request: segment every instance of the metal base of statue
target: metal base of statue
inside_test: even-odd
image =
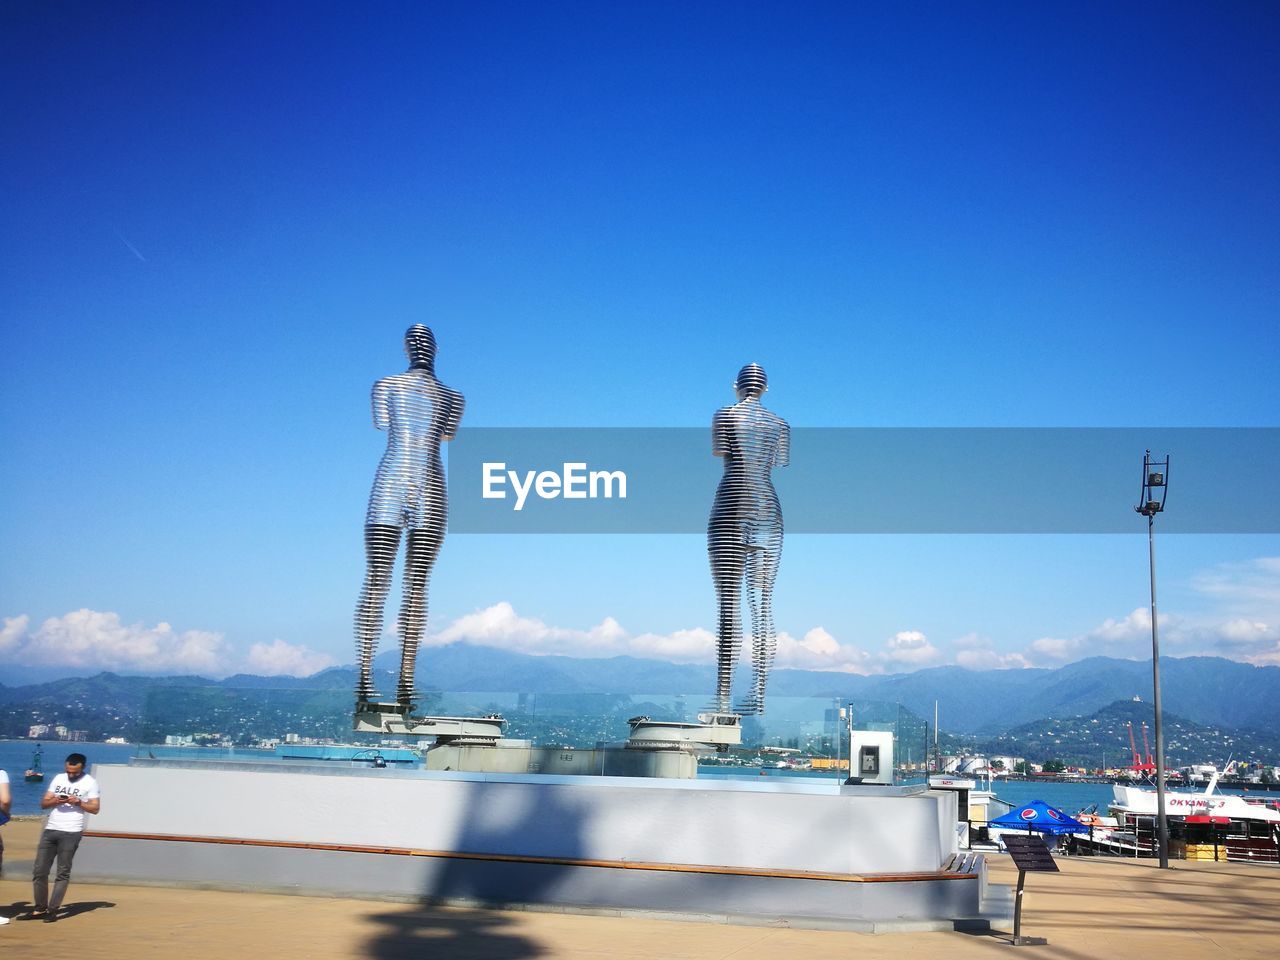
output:
[[[424,755],[424,768],[435,771],[493,774],[533,774],[549,776],[610,777],[693,780],[698,776],[697,755],[714,750],[722,752],[741,742],[740,716],[699,714],[699,723],[655,721],[643,716],[630,719],[631,737],[624,743],[599,743],[593,748],[535,746],[529,741],[499,739],[481,742],[473,738],[437,738],[435,743]]]
[[[352,729],[356,732],[412,737],[435,737],[437,743],[464,741],[471,743],[491,744],[501,739],[506,722],[504,718],[497,714],[479,718],[467,717],[441,717],[413,716],[409,709],[396,703],[372,702],[357,703]]]
[[[635,717],[628,721],[631,731],[627,744],[627,749],[659,750],[666,749],[713,748],[719,752],[727,752],[729,747],[741,744],[741,715],[728,713],[699,713],[697,723],[669,721],[655,721],[646,716]]]

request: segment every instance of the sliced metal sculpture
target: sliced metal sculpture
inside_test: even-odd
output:
[[[776,652],[776,635],[773,618],[772,595],[783,543],[783,516],[771,476],[772,468],[789,464],[789,424],[763,406],[760,399],[767,389],[767,376],[761,366],[749,363],[739,371],[734,385],[738,401],[715,412],[712,430],[713,454],[724,458],[724,472],[718,487],[708,523],[708,551],[718,602],[716,711],[729,713],[733,672],[743,641],[741,608],[744,584],[750,609],[753,671],[750,688],[735,711],[744,715],[763,713],[768,673]]]
[[[427,625],[429,577],[445,536],[448,510],[446,483],[440,453],[441,443],[454,437],[464,410],[464,396],[441,383],[433,373],[437,344],[430,328],[416,323],[406,331],[404,342],[410,365],[408,371],[379,380],[371,390],[374,427],[388,432],[387,448],[378,466],[369,501],[365,524],[366,573],[354,620],[359,673],[356,692],[358,710],[377,701],[372,679],[372,663],[383,627],[383,613],[402,534],[407,531],[403,575],[403,596],[398,622],[402,656],[395,704],[406,713],[413,706],[416,653]]]

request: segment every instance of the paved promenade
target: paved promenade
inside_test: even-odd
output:
[[[259,956],[393,960],[520,960],[524,958],[608,958],[612,960],[812,960],[838,958],[1008,957],[1015,950],[992,935],[954,933],[863,934],[552,913],[429,908],[402,903],[80,883],[73,880],[65,906],[70,914],[52,925],[18,920],[0,928],[0,956],[46,960],[137,960],[153,956],[186,960],[244,960]],[[1049,938],[1048,946],[1021,948],[1041,960],[1275,958],[1280,942],[1280,868],[1260,865],[1179,863],[1165,872],[1146,862],[1068,858],[1059,862],[1063,873],[1028,876],[1023,934]],[[0,915],[14,916],[30,904],[29,870],[41,821],[23,818],[5,826],[6,872],[0,883]],[[991,857],[993,883],[1014,883],[1017,875],[1004,857]]]

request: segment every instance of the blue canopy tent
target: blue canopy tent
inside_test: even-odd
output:
[[[1089,827],[1081,823],[1058,809],[1038,800],[1034,800],[998,818],[989,821],[989,826],[1007,829],[1020,829],[1054,835],[1081,833],[1089,833]]]

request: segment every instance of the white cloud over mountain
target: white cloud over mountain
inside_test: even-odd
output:
[[[931,644],[922,632],[914,630],[899,631],[885,643],[885,648],[880,657],[887,666],[911,669],[931,665],[941,659],[942,654],[935,646]]]
[[[427,638],[427,645],[439,646],[460,640],[536,655],[561,654],[583,657],[613,656],[627,652],[627,633],[613,618],[607,617],[595,626],[585,630],[550,626],[540,620],[519,616],[510,603],[504,601],[460,617],[442,631]]]
[[[314,651],[304,646],[290,644],[276,638],[271,644],[258,643],[251,646],[245,659],[247,672],[267,676],[288,676],[305,677],[338,664],[331,655]]]
[[[1260,557],[1244,563],[1221,564],[1197,574],[1189,581],[1193,592],[1210,601],[1208,612],[1196,617],[1160,611],[1157,625],[1162,656],[1220,656],[1261,666],[1280,665],[1280,557]],[[1043,637],[1031,643],[1025,654],[1036,665],[1054,666],[1087,656],[1147,659],[1151,654],[1151,616],[1149,606],[1142,606],[1121,618],[1110,618],[1083,634],[1067,637]]]
[[[714,656],[716,638],[709,631],[699,628],[677,630],[669,634],[644,633],[632,635],[612,617],[607,617],[595,626],[585,629],[551,626],[538,619],[519,616],[509,602],[503,601],[458,618],[441,631],[427,638],[427,646],[438,646],[463,641],[534,655],[558,654],[579,657],[608,657],[624,655],[681,662],[704,662]]]
[[[431,646],[463,641],[535,655],[558,654],[580,657],[607,657],[625,655],[681,662],[715,662],[716,636],[703,627],[678,630],[668,634],[644,633],[633,635],[611,617],[588,629],[556,627],[537,619],[520,616],[508,602],[503,601],[461,617],[426,641]],[[842,643],[823,627],[815,626],[798,639],[785,631],[778,634],[775,667],[860,673],[880,673],[932,664],[944,657],[919,631],[902,631],[887,639],[882,650],[872,653],[850,643]],[[751,639],[744,636],[742,658],[750,659]]]
[[[830,632],[820,626],[810,629],[799,640],[784,632],[779,634],[775,667],[803,669],[826,670],[863,674],[875,672],[875,661],[871,654],[853,644],[840,644]],[[714,650],[714,637],[710,638]]]
[[[32,631],[26,614],[6,619],[0,633],[0,652],[8,661],[26,666],[61,667],[71,670],[191,674],[219,677],[241,672],[263,675],[307,676],[338,663],[331,655],[277,639],[269,643],[255,643],[242,655],[219,633],[197,630],[177,631],[169,624],[125,624],[117,613],[83,609],[46,620]],[[717,638],[702,626],[664,633],[631,633],[611,616],[588,628],[559,627],[520,614],[506,600],[458,618],[426,639],[425,646],[440,646],[462,641],[533,655],[559,654],[578,657],[609,657],[623,655],[685,663],[714,663]],[[903,631],[887,639],[881,651],[871,653],[853,644],[842,643],[820,625],[797,638],[785,632],[779,633],[775,667],[861,673],[882,673],[937,662],[941,654],[919,631]],[[743,642],[743,659],[750,659],[750,637]]]
[[[222,634],[195,630],[177,632],[166,621],[150,626],[139,624],[125,625],[116,613],[82,609],[46,620],[33,630],[27,630],[27,617],[13,618],[23,622],[8,641],[7,659],[30,666],[63,666],[77,669],[188,673],[221,673],[228,652]],[[6,620],[6,634],[12,622]]]
[[[4,618],[4,628],[0,628],[0,654],[8,658],[17,647],[25,635],[30,618],[26,614],[17,616]]]
[[[80,609],[33,625],[26,614],[4,618],[0,631],[0,665],[146,673],[195,674],[216,677],[237,673],[306,676],[339,663],[331,654],[277,639],[241,650],[218,632],[176,629],[166,622],[125,624],[117,613]],[[1147,659],[1151,649],[1150,610],[1144,605],[1079,634],[1039,637],[1021,649],[999,648],[993,639],[974,633],[936,644],[919,629],[901,629],[875,646],[860,646],[817,624],[799,636],[784,631],[778,634],[775,667],[867,674],[907,672],[924,667],[950,663],[977,670],[1056,666],[1088,656]],[[1214,655],[1259,665],[1280,665],[1280,557],[1262,557],[1249,562],[1216,566],[1191,578],[1191,590],[1208,600],[1208,611],[1196,617],[1162,611],[1159,622],[1162,653],[1173,656]],[[683,663],[715,663],[716,635],[700,625],[665,633],[632,632],[611,616],[589,627],[564,627],[518,613],[509,602],[501,601],[457,618],[426,638],[427,647],[463,641],[534,655],[560,654],[578,657],[608,657],[624,655]],[[750,636],[743,641],[743,658],[750,660]]]
[[[994,641],[976,634],[970,634],[956,640],[953,645],[955,664],[974,670],[984,670],[1026,668],[1033,665],[1026,655],[1018,652],[1004,653],[997,651]]]
[[[169,624],[124,624],[117,613],[83,609],[47,619],[32,631],[27,615],[7,618],[0,634],[0,650],[6,661],[30,667],[57,667],[80,671],[111,671],[157,674],[195,674],[219,677],[242,671],[303,676],[336,663],[332,657],[276,640],[272,645],[256,644],[245,657],[239,656],[220,633],[197,630],[177,631]]]

